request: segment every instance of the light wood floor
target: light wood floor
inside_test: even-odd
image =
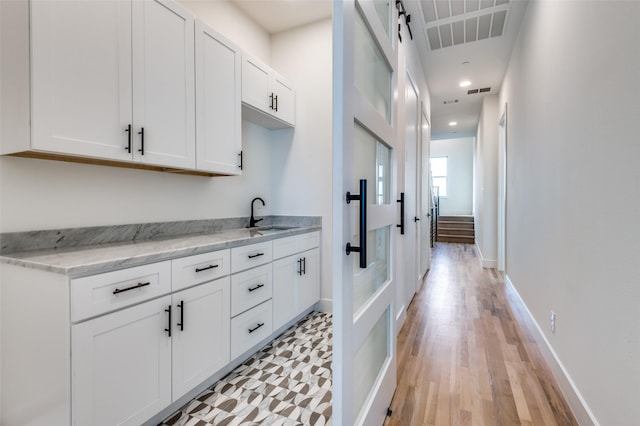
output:
[[[438,243],[434,251],[431,269],[421,291],[417,294],[409,307],[406,320],[398,336],[398,386],[391,405],[393,413],[384,425],[576,425],[577,423],[544,362],[526,323],[517,309],[511,310],[508,305],[502,276],[493,269],[482,269],[472,245]]]

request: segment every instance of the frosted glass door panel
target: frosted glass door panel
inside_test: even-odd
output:
[[[371,331],[355,354],[354,363],[354,413],[360,413],[364,404],[381,372],[385,362],[389,358],[390,340],[390,318],[388,308],[380,317]]]
[[[392,72],[380,49],[375,41],[359,12],[356,13],[355,32],[355,85],[360,92],[380,114],[386,121],[390,123],[391,117],[391,100]]]
[[[374,0],[373,2],[377,13],[380,18],[381,22],[386,33],[389,35],[390,23],[390,0]]]
[[[353,279],[353,297],[354,303],[353,310],[356,315],[359,310],[389,279],[390,241],[390,227],[386,227],[367,232],[367,268],[363,269],[359,268],[359,258],[355,255],[353,261],[354,274]],[[359,236],[355,236],[353,241],[358,241]]]
[[[370,204],[382,205],[390,203],[391,166],[391,149],[377,139],[362,127],[356,123],[354,135],[354,172],[358,179],[366,179],[368,184],[367,187],[367,199]]]

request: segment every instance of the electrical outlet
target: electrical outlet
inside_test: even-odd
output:
[[[552,333],[555,333],[556,326],[555,322],[556,318],[556,315],[554,311],[552,309],[550,312],[550,329]]]

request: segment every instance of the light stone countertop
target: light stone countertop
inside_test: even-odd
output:
[[[321,230],[321,226],[301,226],[293,228],[262,233],[259,229],[233,229],[204,234],[193,234],[153,240],[135,241],[69,248],[29,251],[7,254],[0,257],[0,263],[10,264],[62,274],[75,278],[136,266],[250,244]]]

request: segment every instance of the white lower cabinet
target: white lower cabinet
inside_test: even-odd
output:
[[[277,260],[273,262],[273,291],[274,329],[278,329],[319,300],[319,249],[315,248],[304,252]]]
[[[95,425],[137,425],[156,420],[156,416],[205,383],[214,380],[243,355],[248,354],[275,336],[274,331],[290,323],[319,300],[319,232],[314,232],[168,260],[82,277],[75,277],[4,263],[0,269],[3,293],[3,346],[2,409],[0,424]],[[43,295],[41,300],[33,301],[33,294]],[[33,412],[46,421],[34,421]]]
[[[164,312],[171,304],[171,296],[167,296],[72,326],[72,417],[74,425],[139,425],[171,403],[171,341],[166,330],[168,324],[168,312]]]
[[[303,274],[297,277],[296,302],[298,308],[298,313],[302,312],[316,303],[320,299],[319,266],[319,249],[316,248],[301,254],[302,258],[303,270]]]
[[[75,425],[136,425],[141,424],[211,376],[230,361],[230,277],[225,277],[186,290],[72,326],[72,394],[73,420]]]
[[[231,319],[231,357],[236,358],[266,338],[270,336],[273,330],[272,311],[272,301],[269,300]]]
[[[230,360],[230,277],[226,277],[173,294],[172,299],[172,367],[172,378],[173,400],[176,400],[208,378],[227,364]]]

